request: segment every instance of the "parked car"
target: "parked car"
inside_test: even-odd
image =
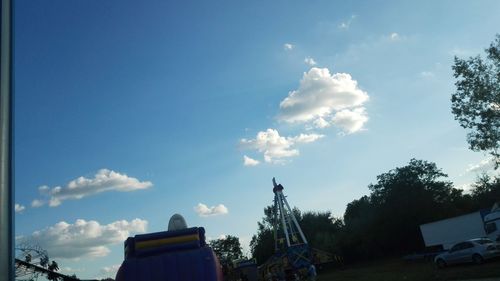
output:
[[[455,244],[449,251],[443,253],[436,256],[434,260],[435,264],[440,268],[444,267],[451,264],[464,263],[472,262],[477,264],[481,264],[485,260],[499,256],[500,256],[500,244],[495,242],[490,239],[486,238],[476,238]]]

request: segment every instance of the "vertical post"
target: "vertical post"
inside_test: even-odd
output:
[[[0,45],[0,281],[14,280],[14,243],[13,239],[14,225],[14,206],[13,202],[14,192],[13,184],[12,151],[12,122],[13,86],[12,65],[13,43],[12,39],[13,23],[13,0],[1,0],[0,33],[1,40]]]
[[[277,253],[279,248],[278,245],[278,223],[277,212],[278,208],[277,203],[277,196],[275,193],[274,203],[274,207],[273,205],[274,210],[272,210],[273,216],[273,227],[275,246],[275,253]]]
[[[299,224],[298,223],[296,219],[292,209],[290,207],[285,197],[284,200],[284,201],[291,215],[293,222],[298,230],[304,243],[306,244],[308,243],[305,236],[302,231]]]
[[[282,199],[282,195],[281,191],[278,191],[277,193],[279,206],[281,217],[283,227],[286,238],[287,243],[287,247],[290,247],[290,241],[289,237],[286,223],[284,213],[284,208]]]

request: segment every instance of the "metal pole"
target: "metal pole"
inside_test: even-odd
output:
[[[290,207],[285,197],[284,196],[284,201],[291,215],[293,221],[301,236],[301,237],[305,244],[307,244],[308,243],[305,236],[302,231],[301,228],[296,219],[292,209]]]
[[[277,202],[277,195],[275,194],[273,210],[273,227],[275,246],[275,253],[278,252],[278,233],[277,235],[278,229],[278,222],[277,213],[278,209]]]
[[[282,194],[281,191],[276,192],[276,193],[278,196],[278,200],[281,217],[283,227],[286,238],[287,243],[287,247],[290,247],[290,242],[287,228],[284,213],[284,208],[282,202],[282,197],[281,199]]]
[[[13,14],[13,0],[1,0],[1,12],[0,33],[1,37],[0,50],[0,281],[10,281],[15,279],[14,268],[14,243],[13,239],[14,225],[14,206],[13,202],[14,192],[13,184],[12,149],[12,127],[13,81],[12,71],[13,53],[13,22],[12,18]]]

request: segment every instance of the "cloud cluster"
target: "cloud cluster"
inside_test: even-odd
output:
[[[290,124],[302,124],[306,130],[323,129],[332,126],[339,128],[342,135],[351,134],[364,130],[364,125],[369,119],[364,105],[369,99],[368,94],[358,87],[357,81],[346,73],[337,73],[331,74],[328,68],[312,67],[308,72],[304,73],[297,89],[289,92],[287,97],[280,102],[277,119],[282,122]],[[289,137],[281,136],[277,130],[269,128],[265,131],[259,131],[254,139],[241,139],[240,144],[243,148],[255,150],[263,154],[263,158],[266,163],[285,163],[286,159],[300,154],[296,145],[302,143],[312,143],[325,135],[313,133]],[[244,155],[243,166],[252,166],[259,165],[259,161]],[[312,58],[308,57],[305,62],[311,65],[317,64]]]
[[[295,148],[295,145],[301,143],[308,143],[313,142],[325,136],[316,134],[303,134],[293,137],[286,137],[280,136],[278,130],[269,128],[265,131],[259,131],[254,139],[241,139],[240,143],[244,148],[257,150],[258,152],[263,153],[265,162],[272,163],[280,163],[283,159],[299,155],[299,150]]]
[[[47,186],[40,186],[39,191],[41,194],[48,198],[48,203],[50,207],[55,207],[60,205],[62,201],[71,199],[75,200],[99,193],[110,191],[129,192],[148,188],[152,186],[151,181],[139,181],[138,179],[107,169],[101,169],[91,178],[80,177],[71,181],[65,187],[58,186],[51,188]],[[42,200],[36,199],[32,202],[32,207],[39,207],[45,204],[46,202]]]
[[[78,219],[72,224],[62,221],[44,229],[36,231],[27,237],[23,237],[30,241],[34,241],[42,247],[47,250],[51,258],[72,259],[87,257],[100,257],[108,255],[110,250],[107,246],[114,244],[123,243],[123,241],[133,233],[141,233],[146,232],[148,221],[140,219],[135,219],[131,221],[121,220],[106,225],[102,225],[96,221],[87,221],[82,219]]]
[[[25,210],[25,206],[21,205],[16,203],[15,206],[15,212],[18,213],[19,213]]]
[[[199,203],[198,205],[194,207],[194,211],[201,217],[223,215],[228,213],[228,208],[221,204],[215,206],[209,207],[203,203]]]
[[[363,105],[369,98],[368,94],[359,88],[356,81],[348,73],[336,73],[332,75],[327,68],[318,68],[314,67],[304,74],[298,89],[291,91],[285,99],[280,102],[280,111],[278,118],[282,121],[290,123],[307,123],[316,128],[324,128],[334,124],[337,125],[347,133],[353,133],[362,129],[364,124],[368,119]]]
[[[293,49],[294,47],[295,46],[289,43],[285,43],[283,46],[283,47],[285,51],[289,51]]]

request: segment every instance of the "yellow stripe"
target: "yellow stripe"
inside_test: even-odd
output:
[[[167,238],[152,240],[146,241],[136,242],[135,248],[138,249],[142,249],[151,248],[153,247],[165,245],[178,243],[187,242],[199,240],[199,235],[197,234],[191,234],[193,235],[188,235],[176,237]]]

